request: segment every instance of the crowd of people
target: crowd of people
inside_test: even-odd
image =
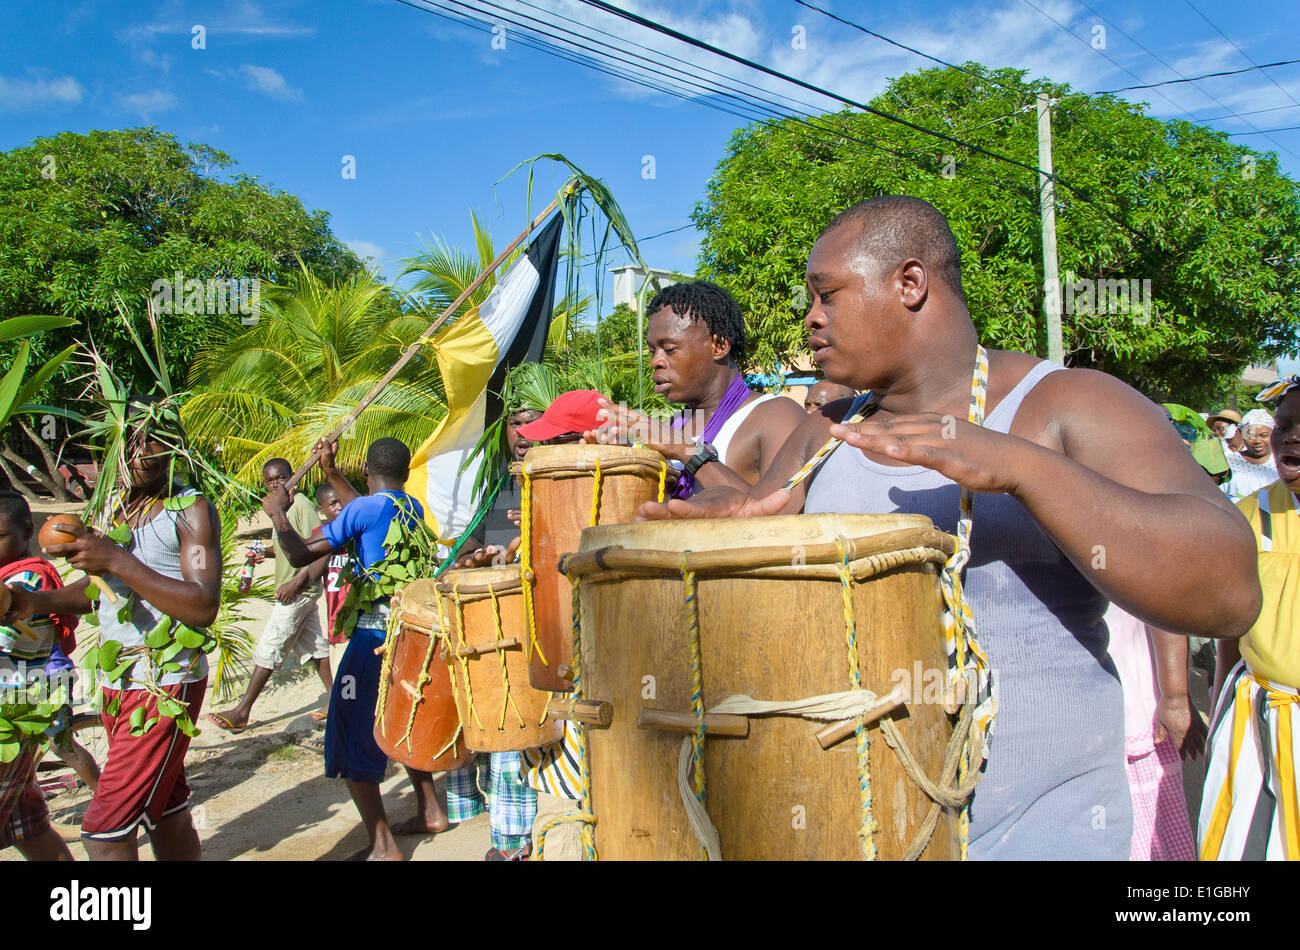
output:
[[[549,406],[511,405],[505,429],[511,459],[542,442],[632,442],[660,451],[675,471],[667,500],[641,506],[642,519],[737,517],[818,512],[921,514],[970,542],[963,586],[999,689],[996,733],[970,808],[970,857],[980,859],[1300,858],[1291,710],[1300,682],[1291,630],[1300,582],[1300,378],[1283,379],[1260,394],[1277,409],[1201,414],[1155,403],[1109,375],[981,346],[964,300],[958,245],[943,215],[920,199],[890,196],[855,204],[830,221],[808,254],[808,344],[825,377],[800,404],[747,386],[744,318],[730,294],[702,280],[666,288],[648,306],[647,343],[656,392],[682,409],[667,429],[593,391],[567,392]],[[422,517],[419,501],[405,493],[411,452],[389,437],[369,446],[360,494],[335,467],[332,446],[322,444],[316,501],[284,488],[291,463],[272,458],[262,470],[276,564],[276,600],[243,701],[209,719],[232,734],[242,731],[270,674],[290,657],[315,664],[330,697],[325,719],[325,774],[345,781],[369,840],[359,859],[400,859],[396,836],[434,834],[487,809],[493,840],[489,860],[527,860],[545,827],[547,859],[580,855],[578,824],[553,820],[577,807],[574,731],[542,749],[485,755],[448,775],[445,811],[429,773],[406,769],[418,796],[415,816],[390,825],[379,786],[389,763],[373,736],[388,602],[365,603],[334,676],[315,606],[323,585],[335,596],[385,562],[390,525]],[[130,648],[141,646],[162,613],[201,628],[215,618],[220,567],[218,516],[207,500],[166,479],[165,448],[140,434],[120,512],[135,534],[126,546],[87,530],[48,551],[134,597],[129,615],[87,597],[87,581],[15,588],[3,622],[41,621],[50,648],[60,618],[98,609],[101,628]],[[189,739],[165,717],[142,736],[127,727],[135,707],[156,716],[157,693],[128,688],[104,693],[120,703],[104,717],[111,745],[81,832],[91,858],[134,858],[138,827],[146,828],[159,858],[197,858],[200,844],[189,819],[183,761]],[[55,856],[23,763],[0,782],[0,844],[17,843],[30,858]],[[519,555],[518,494],[508,488],[456,566],[499,563]],[[1208,731],[1188,697],[1188,654],[1204,642],[1215,645],[1214,713]],[[197,715],[208,673],[201,653],[185,657],[162,689]],[[1209,756],[1199,827],[1192,832],[1181,786],[1181,762],[1205,751]],[[22,534],[21,516],[4,500],[0,525]],[[28,555],[24,543],[0,547],[11,561]],[[791,485],[791,476],[820,459],[812,476]],[[179,555],[196,547],[212,554],[201,563]]]

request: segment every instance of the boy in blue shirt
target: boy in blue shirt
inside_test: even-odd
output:
[[[326,776],[344,778],[370,840],[368,847],[353,857],[359,860],[402,860],[394,834],[443,831],[450,825],[434,794],[432,774],[406,768],[417,793],[418,815],[404,826],[389,827],[380,789],[388,761],[373,735],[382,660],[374,651],[384,643],[389,607],[386,597],[364,607],[334,678],[325,737]],[[320,468],[344,505],[339,515],[306,540],[300,536],[287,518],[288,496],[281,485],[270,490],[263,501],[290,564],[300,568],[355,541],[358,561],[368,571],[386,559],[385,542],[393,518],[416,519],[423,517],[422,505],[402,489],[409,474],[410,450],[399,439],[381,438],[370,445],[363,470],[369,494],[360,496],[334,465],[335,446],[318,443]]]

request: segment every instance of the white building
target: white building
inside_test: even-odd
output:
[[[637,311],[637,296],[646,280],[647,271],[636,265],[623,265],[609,269],[614,276],[614,305],[625,304]],[[656,268],[649,268],[649,273],[658,279],[660,290],[678,282],[681,275],[677,272]],[[646,287],[646,302],[653,294],[652,288]]]

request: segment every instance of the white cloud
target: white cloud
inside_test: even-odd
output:
[[[153,90],[148,92],[125,95],[119,93],[116,97],[116,103],[119,110],[136,114],[144,121],[148,121],[152,115],[176,108],[180,102],[173,93],[161,90]]]
[[[0,76],[0,111],[21,111],[61,106],[75,105],[80,102],[84,94],[83,88],[75,78],[68,76],[49,79],[38,77],[23,79]]]
[[[372,273],[381,273],[387,261],[387,253],[386,249],[372,242],[359,240],[345,240],[344,242],[365,264]]]
[[[301,90],[291,87],[282,74],[272,68],[247,64],[243,64],[238,71],[249,88],[279,101],[292,102],[302,101],[303,97]]]
[[[165,15],[151,22],[130,27],[118,33],[119,38],[132,43],[147,42],[159,35],[190,35],[194,25],[204,25],[209,37],[215,35],[247,39],[286,38],[308,36],[316,32],[316,27],[275,20],[268,16],[259,4],[246,0],[235,5],[233,10],[226,10],[214,16],[185,16],[174,3],[169,6]]]

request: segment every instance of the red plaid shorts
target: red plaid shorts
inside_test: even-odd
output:
[[[51,828],[44,796],[36,782],[36,770],[37,762],[32,747],[28,746],[10,763],[0,764],[0,849],[11,846],[17,841],[33,837]]]

